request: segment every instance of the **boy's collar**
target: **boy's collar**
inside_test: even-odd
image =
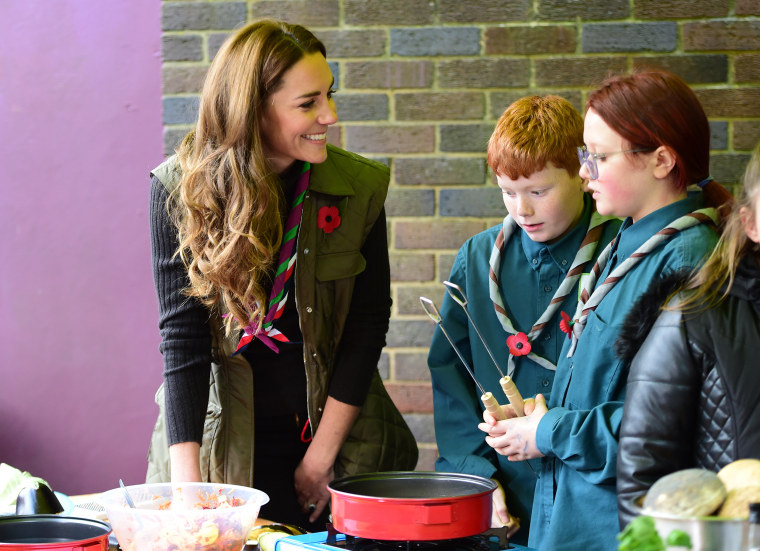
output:
[[[525,231],[520,230],[520,237],[528,262],[534,269],[538,269],[540,263],[534,264],[533,259],[540,259],[542,251],[546,250],[557,265],[564,271],[569,268],[587,231],[593,206],[589,193],[584,193],[584,208],[581,216],[569,232],[556,242],[549,244],[531,240]]]

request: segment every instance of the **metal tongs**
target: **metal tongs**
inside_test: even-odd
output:
[[[461,306],[467,316],[470,323],[480,339],[485,349],[488,353],[494,365],[501,376],[499,382],[501,387],[518,417],[524,416],[524,401],[520,393],[511,377],[503,373],[498,364],[491,350],[468,311],[467,307],[468,301],[464,293],[459,285],[445,280],[443,283],[450,297]]]
[[[435,322],[458,356],[460,360],[472,378],[481,393],[481,399],[486,409],[492,416],[498,420],[505,420],[506,416],[503,411],[498,402],[491,392],[487,392],[475,377],[474,373],[460,351],[443,326],[442,319],[438,310],[432,300],[421,296],[420,301],[424,310],[431,319]]]
[[[524,400],[511,377],[502,372],[493,354],[469,313],[467,307],[468,301],[460,286],[448,281],[443,282],[450,297],[462,307],[466,314],[470,323],[478,335],[484,347],[488,353],[501,377],[499,383],[518,417],[524,416]],[[442,319],[438,310],[435,305],[430,299],[421,296],[420,301],[425,312],[438,326],[456,353],[482,394],[481,399],[487,410],[497,421],[505,420],[506,416],[498,402],[492,393],[485,391],[484,387],[477,381],[473,371],[443,326]],[[529,461],[524,461],[536,477],[536,471]]]

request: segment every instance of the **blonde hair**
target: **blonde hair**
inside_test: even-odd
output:
[[[178,228],[180,255],[188,271],[189,285],[185,292],[188,296],[197,297],[208,307],[220,307],[231,314],[225,320],[226,333],[243,328],[251,319],[261,323],[267,300],[265,282],[269,279],[282,236],[281,201],[281,183],[264,154],[263,114],[267,99],[281,85],[283,74],[307,54],[319,52],[326,55],[324,45],[304,27],[271,20],[261,20],[247,25],[228,38],[214,58],[206,77],[201,96],[198,119],[195,129],[184,138],[177,151],[182,174],[179,185],[170,198],[169,207]]]
[[[564,98],[552,95],[545,96],[530,96],[519,99],[506,108],[497,123],[488,144],[487,153],[487,163],[493,172],[515,180],[522,176],[526,178],[544,169],[550,161],[557,168],[564,169],[572,176],[578,176],[580,165],[576,148],[583,145],[583,119],[579,112]]]
[[[733,284],[738,266],[742,257],[748,254],[756,254],[757,244],[750,240],[746,233],[742,219],[742,210],[746,209],[748,216],[755,216],[753,207],[760,191],[760,143],[758,143],[746,168],[743,180],[743,188],[739,200],[735,202],[723,228],[719,241],[705,262],[691,277],[683,288],[693,290],[675,307],[684,310],[710,307],[717,304],[727,296]]]

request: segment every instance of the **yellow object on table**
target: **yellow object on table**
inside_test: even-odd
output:
[[[296,526],[285,524],[279,524],[261,519],[257,519],[247,538],[247,545],[257,545],[260,551],[273,551],[275,546],[276,541],[288,536],[303,534],[304,530]]]

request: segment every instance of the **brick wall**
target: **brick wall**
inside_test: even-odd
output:
[[[610,72],[626,71],[638,63],[657,65],[678,73],[693,86],[704,106],[712,125],[712,175],[721,182],[736,185],[754,144],[760,139],[760,0],[591,0],[584,2],[552,0],[324,0],[188,1],[163,1],[162,40],[165,147],[168,154],[191,126],[196,113],[200,83],[211,58],[231,29],[252,18],[273,17],[304,24],[325,42],[338,89],[336,97],[340,121],[329,133],[332,143],[390,164],[393,177],[387,207],[394,307],[381,368],[389,391],[414,430],[421,449],[420,469],[432,469],[436,453],[426,352],[434,327],[419,306],[420,294],[439,302],[456,250],[468,237],[498,222],[505,215],[499,192],[486,166],[484,150],[495,121],[507,105],[524,94],[561,94],[582,110],[587,91]]]

